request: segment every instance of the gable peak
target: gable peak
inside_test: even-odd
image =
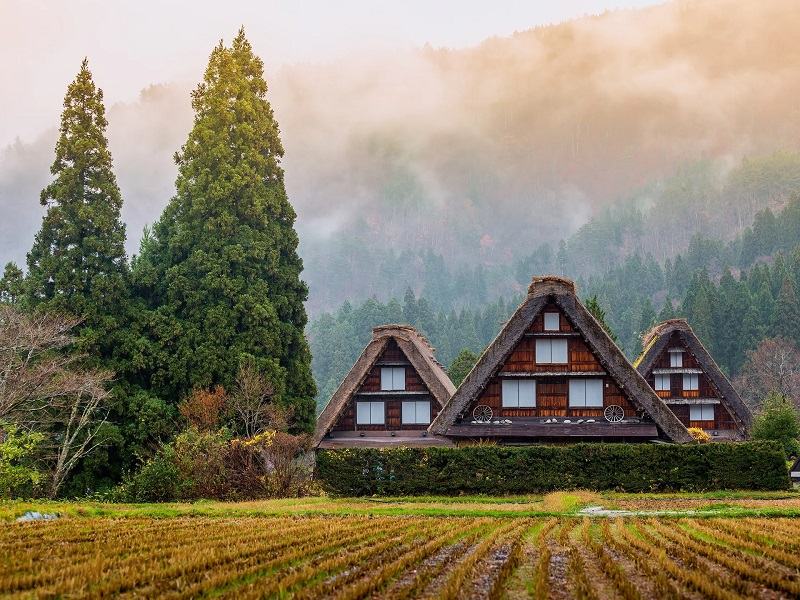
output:
[[[691,331],[691,328],[685,318],[673,318],[659,323],[654,326],[642,336],[642,345],[644,349],[655,339],[666,333],[678,330],[687,331]]]
[[[576,287],[574,281],[565,277],[554,275],[543,275],[541,276],[533,276],[527,292],[529,296],[541,296],[551,294],[565,294],[576,295]]]

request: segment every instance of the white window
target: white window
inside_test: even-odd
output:
[[[560,331],[560,316],[558,312],[544,312],[544,331]]]
[[[714,404],[697,404],[695,405],[690,405],[690,421],[714,421]]]
[[[603,407],[603,383],[602,379],[569,379],[569,407]]]
[[[381,370],[381,391],[388,391],[405,390],[405,367],[383,367]]]
[[[699,389],[699,383],[697,374],[683,374],[683,391],[695,391]]]
[[[426,425],[430,423],[430,402],[426,400],[427,401],[402,401],[402,424],[424,424]]]
[[[671,391],[671,376],[668,374],[664,374],[658,375],[658,373],[655,377],[655,391]]]
[[[567,339],[553,339],[541,338],[536,340],[536,363],[541,364],[567,364],[568,360],[567,343]]]
[[[384,402],[380,401],[363,401],[361,402],[357,402],[357,410],[356,423],[360,425],[384,425]]]
[[[512,408],[527,408],[536,406],[536,381],[532,379],[504,379],[502,382],[502,406]]]
[[[679,368],[683,366],[683,360],[682,362],[683,355],[683,351],[679,350],[669,350],[670,360],[670,367],[675,368]]]

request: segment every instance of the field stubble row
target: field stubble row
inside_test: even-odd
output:
[[[790,519],[666,519],[633,517],[613,520],[580,518],[514,519],[451,517],[364,517],[282,517],[143,519],[88,518],[8,525],[0,530],[0,594],[4,597],[93,597],[124,596],[176,598],[214,597],[259,598],[445,598],[619,598],[630,600],[649,598],[800,598],[800,565],[797,521]]]

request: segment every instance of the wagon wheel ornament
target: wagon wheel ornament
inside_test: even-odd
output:
[[[617,423],[621,422],[624,418],[624,411],[622,407],[618,405],[610,405],[604,409],[604,416],[607,421],[611,423]]]
[[[492,419],[493,413],[492,408],[487,405],[479,405],[475,407],[472,413],[474,420],[481,422],[488,422]]]

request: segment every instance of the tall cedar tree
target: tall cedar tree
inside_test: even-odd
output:
[[[596,294],[587,299],[585,302],[585,306],[587,309],[603,328],[612,340],[613,342],[618,343],[618,338],[607,322],[606,317],[606,313],[600,304]]]
[[[315,386],[310,369],[310,352],[303,332],[307,321],[304,305],[309,290],[300,278],[303,264],[297,253],[298,237],[293,227],[296,216],[286,194],[280,161],[284,151],[267,93],[262,61],[255,55],[242,29],[229,49],[221,43],[212,51],[204,79],[193,92],[194,124],[186,142],[175,158],[179,170],[175,194],[143,245],[135,266],[137,280],[145,289],[154,310],[159,370],[153,375],[152,386],[164,398],[184,399],[194,388],[221,385],[229,390],[242,360],[253,360],[275,386],[277,400],[292,408],[296,430],[312,430],[315,416]]]
[[[41,192],[40,201],[47,210],[31,251],[27,254],[28,276],[25,284],[28,301],[33,307],[70,314],[82,318],[78,344],[81,349],[95,357],[109,356],[114,347],[111,332],[119,327],[120,312],[125,303],[126,283],[125,227],[120,218],[122,199],[113,170],[112,159],[105,134],[107,125],[102,90],[96,87],[88,67],[88,60],[84,59],[78,74],[67,90],[61,117],[60,133],[55,150],[56,156],[50,170],[55,179]]]

